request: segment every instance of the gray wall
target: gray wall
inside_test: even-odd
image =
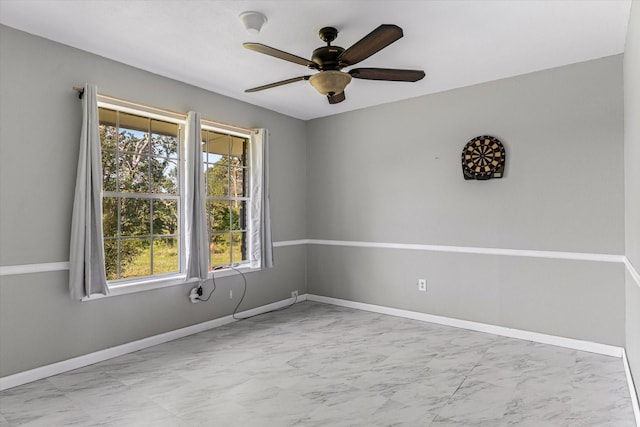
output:
[[[88,81],[97,84],[100,92],[177,111],[199,110],[203,117],[247,127],[268,127],[271,133],[271,194],[274,241],[304,239],[306,231],[306,127],[305,122],[259,108],[2,26],[0,30],[0,123],[0,266],[68,261],[69,235],[81,119],[81,103],[72,87]],[[191,286],[185,285],[82,303],[71,301],[68,295],[68,271],[0,277],[0,377],[230,314],[241,293],[242,282],[238,277],[218,280],[219,291],[211,303],[190,304],[187,296]],[[288,298],[292,290],[306,291],[305,249],[300,247],[282,247],[275,250],[276,266],[273,270],[250,274],[248,295],[241,309],[247,309]],[[229,288],[235,288],[234,301],[228,298]]]
[[[248,127],[268,127],[271,131],[273,233],[276,242],[308,238],[607,254],[626,253],[636,267],[640,266],[638,136],[628,115],[638,116],[638,95],[632,101],[629,87],[638,88],[638,48],[628,43],[625,65],[627,92],[626,145],[623,141],[622,56],[615,56],[311,121],[306,123],[33,36],[0,25],[0,237],[1,266],[68,261],[68,243],[80,121],[80,104],[70,87],[89,81],[97,84],[101,92],[178,111],[200,110],[204,117]],[[294,290],[615,345],[626,345],[634,372],[640,371],[640,289],[629,275],[619,263],[489,255],[314,245],[276,248],[276,268],[249,276],[249,292],[243,310],[283,299]],[[190,286],[179,286],[83,303],[69,300],[66,271],[0,277],[0,377],[227,315],[237,301],[226,298],[229,289],[242,290],[239,278],[220,279],[218,297],[210,304],[191,305],[186,298]],[[484,182],[463,181],[459,155],[469,138],[490,133],[503,141],[507,150],[506,178]],[[418,278],[427,278],[429,292],[419,294],[414,285]],[[638,6],[634,5],[632,30],[638,32]],[[623,150],[627,160],[626,177],[623,172]]]
[[[623,106],[622,55],[591,61],[310,121],[308,125],[308,238],[608,254],[624,254]],[[308,285],[310,293],[406,309],[620,346],[624,345],[624,267],[620,263],[413,251],[313,245],[308,250]],[[506,178],[482,182],[463,180],[460,162],[462,148],[472,137],[485,134],[496,136],[507,146]],[[415,284],[418,278],[427,278],[429,291],[425,294],[418,293]]]
[[[640,2],[634,1],[632,5],[631,14],[626,42],[624,64],[624,77],[625,93],[624,97],[625,113],[625,159],[626,255],[636,271],[640,271],[640,97]],[[631,275],[627,273],[626,280],[626,348],[631,370],[635,380],[636,392],[640,395],[640,284],[633,279]]]

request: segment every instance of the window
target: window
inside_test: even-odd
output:
[[[248,171],[248,158],[249,140],[245,137],[227,134],[204,128],[202,132],[202,147],[206,194],[206,204],[209,239],[209,250],[210,268],[215,269],[222,266],[248,262],[247,252],[248,224],[247,218],[249,201],[247,185],[249,180]]]
[[[108,281],[179,273],[181,269],[180,206],[180,124],[104,108],[99,108],[103,177],[103,229],[106,273]]]
[[[101,104],[99,109],[102,170],[103,229],[106,273],[109,283],[116,284],[180,275],[185,273],[183,228],[182,218],[186,217],[182,179],[186,171],[182,170],[185,164],[182,158],[184,121]],[[201,144],[206,193],[206,213],[208,228],[210,271],[232,265],[248,264],[249,208],[251,200],[249,190],[249,156],[250,142],[248,136],[203,126]]]

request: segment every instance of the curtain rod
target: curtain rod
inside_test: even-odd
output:
[[[159,112],[180,116],[186,119],[187,115],[184,113],[166,109],[160,108],[146,104],[138,103],[104,94],[98,94],[100,97],[126,103],[132,106],[155,110]],[[257,129],[246,128],[221,122],[211,120],[204,118],[202,120],[216,126],[224,127],[254,133],[258,133]],[[85,88],[77,86],[73,86],[73,89],[79,93],[79,99],[83,99],[84,89]]]

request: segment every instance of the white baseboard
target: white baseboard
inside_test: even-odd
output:
[[[639,403],[630,369],[624,348],[603,344],[520,330],[451,318],[369,304],[310,294],[306,294],[306,300],[324,303],[378,313],[433,323],[513,338],[521,339],[546,344],[610,356],[622,358],[636,423],[640,427],[640,410]]]
[[[628,372],[628,366],[623,348],[609,345],[508,328],[475,322],[386,307],[310,294],[303,294],[298,297],[297,303],[307,300],[411,319],[514,338],[522,339],[552,345],[617,357],[623,357],[625,361],[625,368]],[[180,338],[228,324],[237,321],[230,315],[224,317],[161,334],[52,364],[0,378],[0,391],[96,363]],[[237,317],[249,317],[287,306],[291,303],[291,299],[286,299],[252,309],[237,313]],[[634,410],[637,411],[637,399],[634,404]],[[631,381],[630,371],[626,377]]]
[[[170,341],[228,324],[237,321],[231,314],[220,318],[157,335],[81,356],[0,378],[0,391],[69,371],[100,362]],[[290,298],[237,313],[236,316],[240,318],[252,316],[285,307],[293,302]],[[307,300],[306,294],[298,296],[296,303]]]
[[[632,403],[636,424],[640,427],[640,407],[639,402],[630,368],[626,354],[626,351],[623,349],[622,355],[624,367]]]
[[[307,293],[307,300],[384,314],[443,325],[508,337],[515,338],[589,352],[622,358],[623,348],[609,345],[544,334],[470,321],[387,307],[316,295]]]

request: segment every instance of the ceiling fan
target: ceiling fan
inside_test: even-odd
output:
[[[330,104],[336,104],[345,100],[344,88],[350,83],[352,78],[362,79],[407,82],[415,82],[425,77],[424,70],[414,70],[379,68],[360,68],[352,69],[346,72],[340,70],[356,64],[371,56],[402,37],[404,31],[397,25],[381,25],[347,49],[337,46],[332,46],[331,42],[337,38],[338,30],[333,27],[325,27],[319,30],[319,36],[327,45],[315,49],[310,60],[258,43],[243,43],[244,48],[264,54],[305,66],[310,69],[320,71],[315,74],[296,77],[245,90],[247,93],[259,91],[307,79],[316,90],[327,97]]]

